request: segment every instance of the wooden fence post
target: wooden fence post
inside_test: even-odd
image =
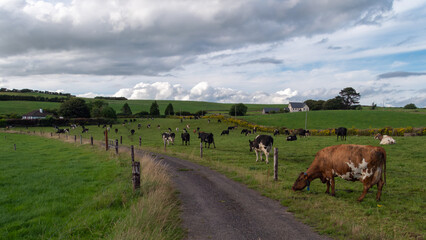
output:
[[[51,131],[50,134],[51,138],[53,135],[53,133]]]
[[[91,144],[93,147],[93,136],[91,136]]]
[[[277,181],[278,179],[278,148],[274,148],[274,180]]]
[[[122,136],[120,136],[120,145],[122,145]]]
[[[141,137],[139,137],[139,145],[141,148]]]
[[[202,159],[203,155],[203,144],[201,141],[200,146],[200,156]]]
[[[132,174],[133,190],[140,188],[140,163],[139,161],[135,162],[134,159],[134,147],[135,146],[131,145],[131,150],[132,168]]]
[[[74,137],[75,143],[77,138],[75,134]]]
[[[107,152],[109,148],[108,144],[109,146],[108,139],[108,132],[105,130],[104,134],[105,132],[105,140],[106,150]]]
[[[118,153],[118,139],[116,139],[115,144],[115,149],[117,155]]]

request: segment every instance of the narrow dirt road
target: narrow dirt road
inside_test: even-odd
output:
[[[267,240],[290,239],[329,239],[316,233],[311,228],[295,220],[292,214],[287,212],[285,207],[281,206],[279,202],[265,197],[241,184],[227,178],[221,174],[204,167],[188,161],[160,154],[155,154],[157,159],[164,162],[168,167],[176,188],[180,192],[179,197],[182,203],[182,212],[183,226],[188,232],[187,239],[195,239],[199,240],[210,239],[228,239],[232,240],[245,239]],[[143,151],[138,151],[140,155]]]

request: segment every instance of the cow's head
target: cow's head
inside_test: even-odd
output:
[[[254,141],[248,140],[249,142],[250,152],[252,152],[254,148]]]
[[[307,176],[306,172],[301,172],[292,187],[292,189],[293,191],[300,190],[304,189],[307,185],[309,190],[310,181],[308,179],[308,174]]]

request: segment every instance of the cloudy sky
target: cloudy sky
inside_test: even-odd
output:
[[[111,96],[122,96],[133,99],[164,99],[256,103],[285,103],[310,99],[328,99],[337,95],[341,89],[351,86],[361,93],[361,104],[368,105],[403,106],[408,103],[414,103],[419,107],[426,107],[426,0],[237,0],[145,0],[0,0],[0,87],[21,89],[26,88],[54,91],[62,91],[80,96],[93,97],[98,95]]]

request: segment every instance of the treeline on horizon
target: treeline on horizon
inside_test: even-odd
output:
[[[1,101],[31,101],[52,102],[63,102],[70,98],[71,97],[75,97],[75,96],[68,93],[54,92],[37,90],[27,89],[14,89],[0,88],[0,93],[2,92],[21,93],[36,93],[52,95],[61,96],[59,97],[53,97],[35,96],[13,95],[4,94],[0,94],[0,102]]]

